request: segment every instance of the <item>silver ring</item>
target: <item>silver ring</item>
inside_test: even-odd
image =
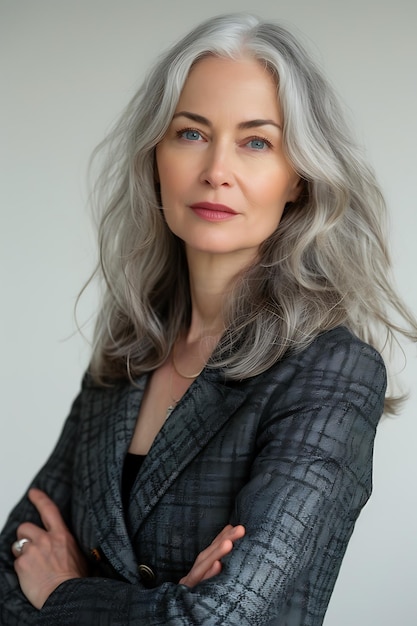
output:
[[[26,538],[22,538],[22,539],[15,541],[12,545],[12,551],[19,556],[21,555],[23,548],[25,544],[30,542],[30,539]]]

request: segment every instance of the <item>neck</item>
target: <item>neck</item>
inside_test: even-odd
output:
[[[224,329],[224,320],[223,315],[225,299],[230,292],[237,275],[241,272],[247,262],[243,263],[241,258],[232,257],[228,255],[219,255],[199,253],[194,251],[187,250],[187,257],[189,272],[191,303],[192,307],[191,316],[191,323],[186,336],[187,343],[191,343],[206,337],[214,337],[217,342]]]

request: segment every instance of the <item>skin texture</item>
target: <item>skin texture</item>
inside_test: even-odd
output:
[[[255,60],[246,57],[238,61],[215,57],[207,57],[195,65],[187,80],[168,131],[156,150],[158,174],[165,217],[170,229],[185,242],[187,251],[208,255],[223,255],[223,262],[245,265],[253,259],[260,244],[277,229],[286,203],[296,200],[299,192],[299,178],[284,152],[282,138],[282,116],[277,98],[277,87],[271,75]],[[212,215],[208,212],[199,214],[190,207],[199,202],[219,203],[227,206],[237,213],[226,215]]]
[[[64,523],[58,509],[52,500],[43,492],[37,489],[30,489],[29,498],[39,512],[44,528],[43,529],[31,523],[22,523],[17,530],[17,539],[28,538],[31,543],[25,544],[21,554],[15,561],[15,569],[22,591],[35,608],[40,609],[50,594],[60,584],[66,580],[87,576],[88,572],[87,564],[75,540]]]

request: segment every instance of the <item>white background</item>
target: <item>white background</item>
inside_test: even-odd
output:
[[[95,261],[94,235],[88,210],[85,176],[88,157],[141,81],[144,71],[159,52],[203,18],[223,12],[246,10],[281,22],[299,34],[322,65],[349,108],[360,142],[365,145],[390,204],[392,252],[397,285],[413,310],[417,311],[416,279],[417,255],[416,157],[417,123],[417,6],[414,0],[296,0],[277,2],[270,0],[216,0],[205,3],[188,0],[0,0],[1,127],[0,198],[1,389],[0,446],[0,524],[48,455],[58,435],[88,360],[89,346],[76,331],[73,310],[77,294]],[[416,495],[417,459],[417,397],[413,388],[417,372],[416,349],[407,347],[408,364],[401,377],[411,390],[411,398],[399,419],[382,422],[376,441],[374,492],[357,525],[326,618],[325,626],[414,626],[417,622],[416,597],[417,525]],[[83,298],[79,313],[80,323],[87,322],[97,302],[93,290]],[[85,334],[91,334],[91,325],[85,325]]]

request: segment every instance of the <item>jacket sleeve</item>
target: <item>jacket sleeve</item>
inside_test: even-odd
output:
[[[249,481],[238,494],[231,522],[245,524],[246,534],[224,561],[221,574],[190,589],[185,586],[166,583],[152,590],[113,580],[94,578],[66,581],[53,592],[38,615],[38,624],[59,626],[92,625],[201,626],[260,626],[275,623],[297,626],[318,626],[322,621],[355,520],[370,494],[373,444],[376,427],[382,412],[386,381],[383,361],[373,349],[358,342],[343,341],[321,351],[310,363],[302,362],[287,389],[277,388],[258,431],[257,454]]]
[[[28,601],[21,591],[18,580],[13,567],[14,558],[11,552],[11,546],[16,538],[16,528],[24,521],[29,521],[38,525],[42,525],[36,510],[25,495],[10,514],[0,536],[0,624],[10,626],[18,625],[33,624],[38,617],[38,612]],[[49,459],[33,481],[31,486],[35,486],[51,495],[61,511],[65,522],[69,527],[71,492],[71,484],[73,453],[78,427],[80,394],[74,402],[57,444]]]

